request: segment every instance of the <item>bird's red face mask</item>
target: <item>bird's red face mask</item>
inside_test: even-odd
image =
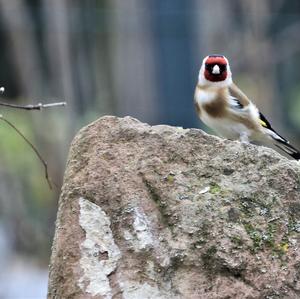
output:
[[[204,77],[208,80],[212,82],[218,82],[226,80],[227,76],[227,63],[226,59],[222,56],[212,55],[213,56],[209,56],[205,61],[205,64]]]

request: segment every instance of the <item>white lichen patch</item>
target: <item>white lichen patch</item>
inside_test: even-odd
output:
[[[134,219],[133,226],[137,236],[137,238],[139,242],[139,249],[145,249],[153,246],[153,236],[150,229],[149,222],[145,214],[141,209],[135,207],[134,212]]]
[[[123,237],[126,242],[130,248],[136,252],[147,250],[154,250],[157,263],[163,267],[167,267],[170,264],[169,249],[165,247],[162,243],[164,240],[163,234],[159,236],[155,236],[156,226],[154,222],[158,219],[149,219],[141,207],[130,207],[129,211],[133,220],[131,226],[123,227]]]
[[[79,223],[81,227],[85,232],[85,240],[81,243],[80,248],[81,253],[80,264],[83,273],[78,282],[79,287],[86,292],[90,293],[94,296],[99,295],[106,299],[112,298],[112,293],[109,281],[108,275],[115,271],[117,263],[121,256],[120,250],[115,243],[112,232],[110,228],[110,219],[100,207],[81,197],[79,201],[80,208]]]
[[[125,240],[132,246],[135,251],[152,248],[154,244],[154,238],[152,234],[148,219],[144,212],[141,208],[135,207],[136,208],[132,208],[133,222],[132,226],[132,230],[131,232],[128,230],[124,230],[124,231],[123,235]]]
[[[199,194],[203,194],[208,192],[209,190],[210,192],[210,186],[206,186],[206,187],[199,191]]]

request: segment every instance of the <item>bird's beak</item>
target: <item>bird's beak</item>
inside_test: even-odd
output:
[[[212,72],[214,74],[220,74],[220,68],[217,64],[213,67]]]

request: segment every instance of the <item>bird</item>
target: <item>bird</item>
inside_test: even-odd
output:
[[[232,80],[232,73],[228,59],[223,55],[214,54],[207,56],[203,59],[199,74],[194,96],[194,102],[197,114],[204,124],[205,124],[222,137],[231,140],[238,140],[245,144],[252,143],[256,143],[272,147],[274,145],[296,160],[300,160],[300,152],[283,137],[275,131],[268,120],[256,106]]]

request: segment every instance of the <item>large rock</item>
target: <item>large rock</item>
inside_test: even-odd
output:
[[[162,125],[151,127],[132,118],[104,117],[82,129],[75,138],[71,147],[59,207],[51,262],[48,298],[64,299],[75,298],[115,299],[244,298],[300,298],[300,256],[299,245],[300,225],[299,164],[295,161],[290,161],[270,149],[221,139],[206,134],[200,130],[176,128]]]

